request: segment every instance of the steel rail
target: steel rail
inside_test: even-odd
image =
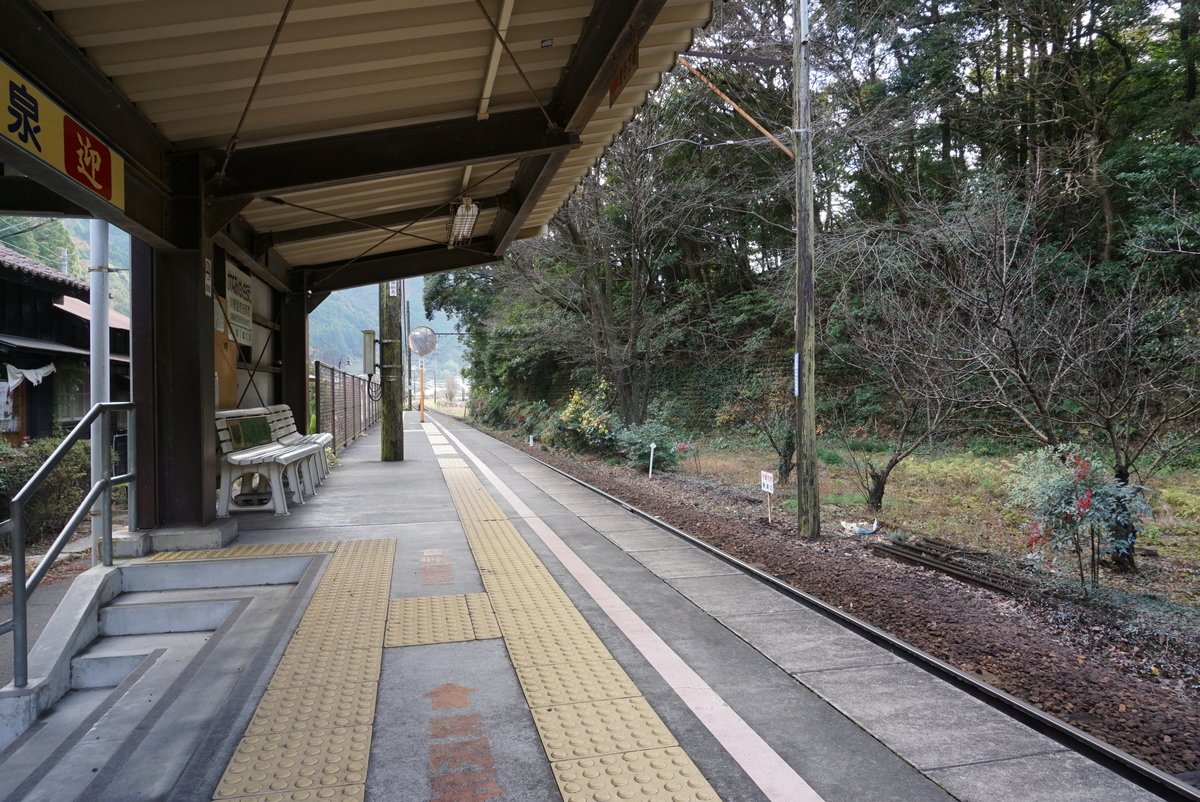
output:
[[[731,565],[764,584],[798,601],[841,626],[851,630],[978,699],[1139,786],[1172,802],[1200,802],[1200,790],[1134,757],[923,651],[775,577],[752,566],[642,510],[554,466],[527,454],[537,462]]]

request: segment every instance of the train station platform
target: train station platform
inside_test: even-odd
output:
[[[124,591],[99,611],[102,633],[73,674],[93,674],[0,754],[0,800],[352,800],[416,802],[550,801],[901,802],[1141,802],[1161,798],[751,576],[503,443],[449,418],[405,413],[405,462],[380,463],[377,436],[367,436],[345,449],[319,494],[287,516],[242,514],[238,539],[221,551],[161,553],[104,570],[124,572]],[[162,633],[145,623],[151,603],[174,605],[195,623]],[[112,674],[125,654],[125,675]],[[166,571],[178,582],[165,590]]]

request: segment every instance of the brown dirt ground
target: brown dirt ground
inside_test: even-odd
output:
[[[492,435],[629,503],[965,671],[1165,771],[1178,774],[1200,771],[1200,637],[1191,629],[1161,624],[1069,593],[1015,597],[977,588],[931,571],[874,556],[871,544],[886,539],[886,532],[872,536],[847,536],[834,520],[823,521],[821,538],[805,541],[793,540],[795,528],[786,513],[768,525],[761,500],[729,487],[673,474],[659,474],[649,481],[643,473],[528,445],[493,431]]]

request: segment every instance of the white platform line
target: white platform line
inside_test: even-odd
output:
[[[790,765],[789,765],[655,632],[588,566],[488,467],[454,435],[437,423],[443,433],[455,443],[538,536],[685,703],[712,734],[772,802],[825,802]]]

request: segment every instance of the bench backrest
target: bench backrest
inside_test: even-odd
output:
[[[218,416],[216,422],[219,445],[222,453],[229,453],[267,444],[274,442],[275,438],[269,415],[262,414],[237,416],[229,415]]]
[[[294,415],[290,407],[285,404],[278,404],[267,407],[271,417],[273,430],[277,439],[283,437],[294,434],[298,432],[295,422]]]

